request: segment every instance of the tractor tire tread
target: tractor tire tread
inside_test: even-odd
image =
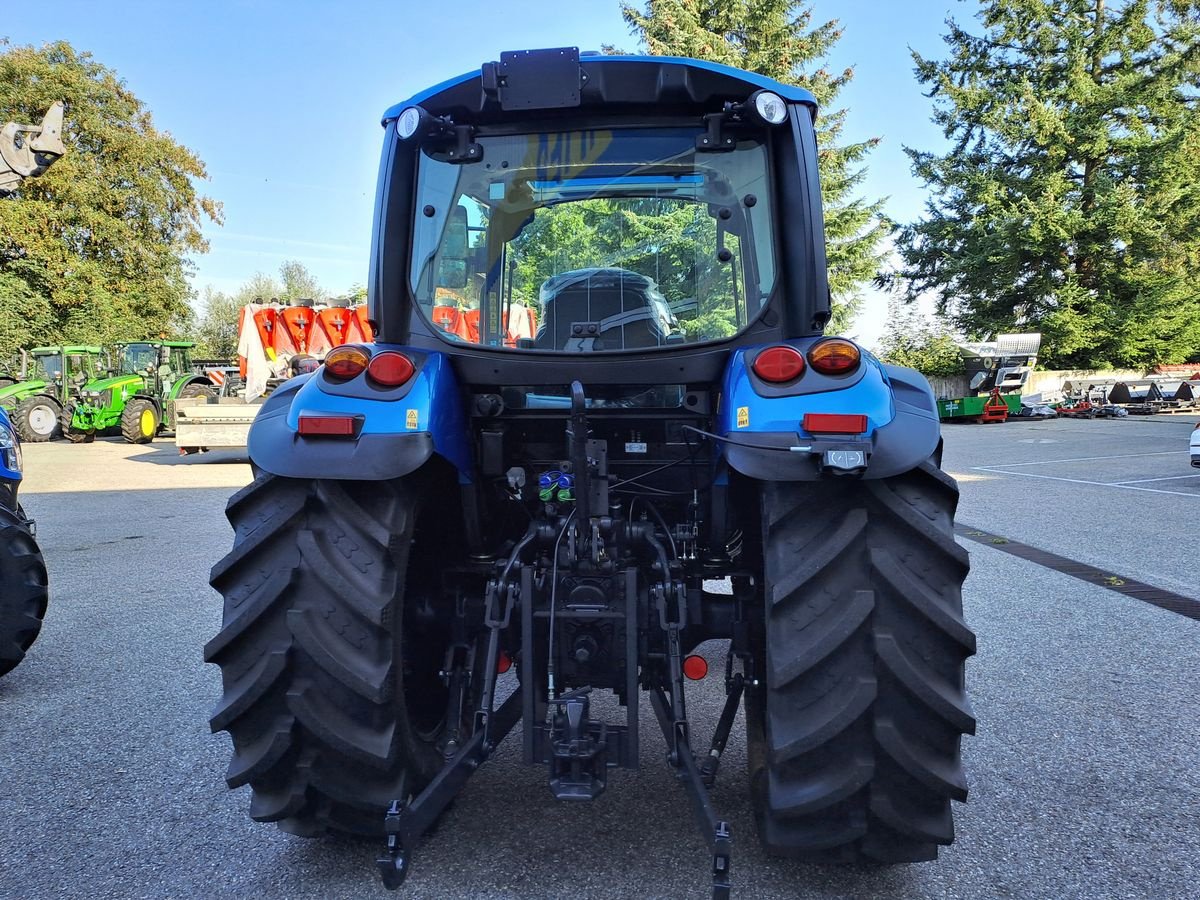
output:
[[[961,735],[974,733],[975,721],[964,687],[965,659],[975,651],[975,638],[963,619],[960,588],[969,568],[967,553],[955,542],[952,523],[959,493],[955,482],[930,461],[900,476],[848,485],[784,483],[763,485],[766,680],[747,703],[751,753],[752,797],[761,840],[769,853],[819,862],[904,863],[936,858],[938,846],[953,842],[951,800],[965,800],[968,791],[960,757]]]
[[[39,635],[48,604],[48,576],[43,556],[23,517],[13,510],[0,505],[0,676],[9,672],[19,664]]]
[[[211,728],[230,732],[234,752],[227,775],[229,786],[251,785],[251,816],[297,835],[317,835],[332,829],[366,835],[381,835],[385,808],[409,782],[418,788],[440,768],[440,756],[412,731],[395,677],[400,665],[394,608],[399,606],[413,526],[414,490],[404,483],[345,483],[293,480],[264,474],[230,499],[226,513],[236,532],[234,549],[212,569],[211,584],[224,595],[224,625],[205,648],[205,659],[221,666],[224,696],[212,713]]]

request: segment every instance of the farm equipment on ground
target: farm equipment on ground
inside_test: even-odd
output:
[[[21,661],[39,634],[48,603],[48,581],[45,563],[36,541],[34,523],[26,515],[18,500],[18,491],[22,476],[22,459],[20,439],[4,411],[0,407],[0,676],[9,672]]]
[[[1021,391],[1026,385],[1036,363],[1036,358],[1040,348],[1041,335],[1037,333],[1023,334],[999,334],[994,341],[963,343],[958,345],[968,380],[968,388],[973,393],[966,396],[943,398],[937,400],[939,417],[944,420],[972,420],[984,422],[1005,421],[1008,415],[1017,415],[1021,408]],[[996,396],[1007,406],[1007,412],[1002,419],[995,407]],[[990,406],[994,409],[989,415],[986,410]]]
[[[848,340],[822,334],[830,313],[812,94],[744,71],[688,59],[582,55],[572,48],[511,53],[386,111],[368,302],[376,342],[333,348],[315,374],[290,379],[267,399],[248,436],[257,478],[228,502],[235,547],[211,572],[224,601],[223,625],[204,652],[222,670],[223,694],[210,723],[233,738],[228,785],[252,787],[251,817],[303,836],[339,831],[384,838],[379,867],[388,888],[405,880],[419,839],[514,728],[527,764],[543,766],[554,798],[581,803],[603,794],[612,770],[639,766],[639,697],[647,693],[675,773],[708,846],[713,896],[729,895],[732,836],[711,795],[725,745],[744,702],[751,805],[767,852],[816,861],[903,863],[932,859],[954,837],[950,802],[967,798],[959,741],[976,726],[964,685],[964,661],[976,648],[960,604],[969,558],[953,537],[957,484],[940,469],[940,429],[932,390],[919,372],[883,364]],[[695,649],[706,640],[726,641],[724,710],[711,729],[689,718],[688,685],[708,668]],[[479,315],[475,334],[446,331],[434,317],[448,290]],[[536,332],[514,337],[515,307],[536,307]]]
[[[116,344],[118,366],[116,374],[93,380],[82,387],[78,401],[73,405],[67,437],[74,441],[89,441],[105,430],[119,427],[122,435],[129,443],[147,443],[161,431],[173,431],[175,426],[174,402],[179,399],[196,398],[216,398],[211,378],[194,372],[190,357],[192,342],[172,341],[135,341]]]
[[[99,346],[50,346],[34,348],[28,355],[27,365],[23,369],[20,379],[0,387],[0,405],[8,409],[12,423],[23,440],[30,443],[48,441],[58,433],[67,434],[70,420],[70,412],[84,385],[103,369],[105,356]]]

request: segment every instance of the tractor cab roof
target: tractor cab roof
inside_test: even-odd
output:
[[[437,115],[451,113],[466,114],[476,121],[511,119],[514,112],[562,107],[602,107],[610,111],[654,111],[662,115],[711,112],[725,102],[739,102],[758,89],[771,91],[788,101],[806,105],[815,119],[818,104],[812,93],[797,86],[785,84],[759,74],[716,63],[679,57],[659,56],[619,56],[585,52],[577,55],[580,81],[577,103],[541,102],[527,94],[525,101],[518,104],[505,103],[503,93],[507,85],[506,66],[524,66],[526,74],[540,65],[547,81],[562,83],[567,74],[565,66],[574,65],[574,47],[559,51],[532,51],[502,54],[500,63],[485,63],[481,68],[449,79],[387,109],[383,116],[384,125],[398,118],[404,109],[417,105]]]
[[[35,347],[30,351],[31,355],[37,356],[46,355],[52,355],[60,353],[75,354],[99,354],[103,351],[99,346],[81,345],[69,345],[61,346],[55,345],[53,346]]]

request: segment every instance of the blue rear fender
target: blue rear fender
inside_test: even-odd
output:
[[[924,376],[914,370],[886,365],[864,350],[859,368],[845,376],[824,376],[809,367],[794,384],[776,387],[765,383],[752,374],[747,364],[761,348],[747,348],[733,353],[726,370],[716,428],[718,434],[729,439],[720,450],[731,468],[749,477],[769,481],[806,481],[827,477],[832,470],[824,466],[826,450],[863,450],[867,466],[853,474],[866,479],[886,478],[914,468],[934,453],[940,439],[940,426],[932,390]],[[866,417],[866,431],[857,435],[810,434],[802,425],[808,413],[861,415]],[[804,354],[820,338],[786,341]]]
[[[462,484],[473,482],[473,466],[460,391],[453,371],[443,353],[419,351],[395,345],[371,345],[375,353],[393,349],[404,353],[416,364],[415,376],[398,388],[383,388],[370,382],[364,374],[336,385],[325,379],[323,371],[290,379],[269,397],[249,430],[248,451],[253,464],[273,474],[287,477],[344,480],[389,480],[414,472],[436,455],[453,465]],[[302,437],[299,433],[300,415],[361,415],[361,427],[356,437]]]

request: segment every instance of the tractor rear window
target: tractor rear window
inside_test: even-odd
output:
[[[477,137],[484,150],[482,162],[459,165],[422,153],[418,176],[411,281],[417,309],[447,341],[547,351],[588,352],[666,347],[729,338],[749,323],[766,302],[776,279],[766,147],[748,139],[729,152],[696,153],[697,128],[627,128],[610,130]]]

